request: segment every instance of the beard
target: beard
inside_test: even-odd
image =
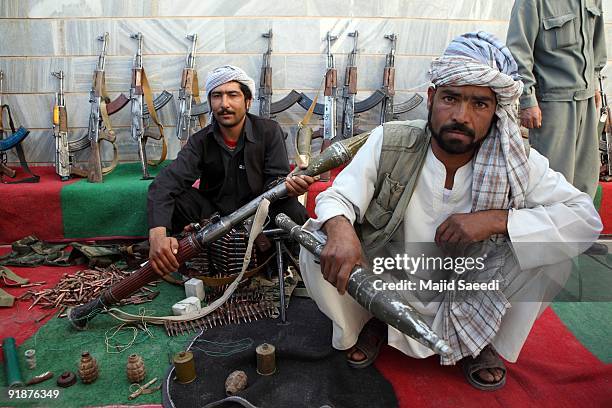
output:
[[[444,125],[436,132],[433,127],[431,122],[432,110],[430,109],[428,116],[428,120],[427,125],[433,137],[441,149],[450,154],[463,154],[474,150],[478,147],[480,143],[475,141],[475,130],[461,123],[456,123]],[[449,132],[453,132],[462,133],[470,139],[470,142],[466,143],[465,141],[444,136]]]

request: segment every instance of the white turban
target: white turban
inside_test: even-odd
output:
[[[238,67],[230,65],[225,65],[215,69],[208,74],[205,87],[208,99],[211,91],[215,88],[219,86],[232,81],[236,81],[247,86],[250,90],[253,98],[255,95],[255,83],[253,79],[247,75],[245,71]]]

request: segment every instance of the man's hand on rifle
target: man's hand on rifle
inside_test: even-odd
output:
[[[520,119],[521,125],[527,128],[531,129],[536,128],[540,128],[542,125],[542,114],[540,109],[538,105],[526,108],[520,110]]]
[[[345,216],[337,216],[330,219],[324,224],[323,229],[327,235],[327,242],[321,254],[320,261],[321,270],[323,275],[326,280],[336,287],[340,294],[344,294],[351,273],[355,266],[360,265],[366,265],[366,261],[362,251],[362,247],[353,227]]]
[[[149,230],[149,240],[150,246],[149,257],[149,261],[155,273],[161,276],[177,271],[180,266],[175,256],[178,252],[179,245],[176,238],[166,236],[166,227],[154,227]]]

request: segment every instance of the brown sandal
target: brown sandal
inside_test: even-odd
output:
[[[461,360],[462,369],[467,380],[471,385],[480,390],[491,391],[499,389],[505,385],[506,381],[506,368],[501,358],[491,345],[487,345],[476,358],[466,357]],[[496,382],[484,382],[477,373],[484,369],[499,369],[503,371],[502,378]]]
[[[376,318],[371,318],[366,324],[362,330],[354,347],[351,348],[351,356],[355,351],[359,351],[365,355],[365,359],[357,361],[350,358],[350,356],[347,356],[347,363],[352,368],[365,368],[373,364],[377,357],[383,344],[387,342],[387,325]]]

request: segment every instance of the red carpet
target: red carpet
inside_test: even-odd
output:
[[[40,183],[0,184],[0,197],[2,197],[2,215],[0,219],[0,244],[10,243],[26,236],[33,234],[44,240],[56,240],[64,237],[60,196],[60,191],[65,185],[73,183],[79,179],[73,179],[66,182],[61,182],[53,167],[34,167],[34,172],[40,176]]]
[[[506,386],[499,391],[491,392],[478,391],[466,382],[460,367],[444,367],[439,365],[438,359],[434,357],[423,360],[412,359],[389,347],[385,347],[375,365],[393,385],[401,407],[524,407],[528,406],[549,407],[612,407],[612,364],[607,365],[601,362],[579,343],[570,331],[566,328],[553,311],[549,307],[536,323],[524,347],[517,363],[507,364],[508,374]]]
[[[599,211],[604,227],[602,234],[612,234],[612,182],[603,182],[599,184],[602,186],[602,197],[601,206]]]

